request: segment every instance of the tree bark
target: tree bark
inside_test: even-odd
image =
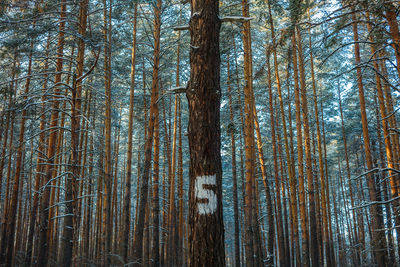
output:
[[[188,133],[190,157],[189,178],[189,262],[189,266],[225,266],[224,231],[222,208],[222,171],[220,150],[221,146],[220,133],[220,100],[221,96],[220,77],[219,35],[221,23],[218,16],[219,12],[219,2],[210,0],[192,0],[191,5],[190,33],[191,37],[190,64],[190,79],[186,93],[189,106],[189,116]]]

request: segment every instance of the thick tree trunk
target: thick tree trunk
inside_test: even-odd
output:
[[[224,230],[222,208],[222,180],[220,126],[220,100],[221,96],[220,81],[220,66],[219,43],[220,21],[218,17],[219,11],[219,1],[203,0],[193,0],[191,4],[192,16],[190,22],[191,45],[190,56],[190,64],[191,68],[190,79],[186,93],[189,105],[189,117],[188,134],[190,155],[189,184],[189,266],[225,266],[224,240]]]

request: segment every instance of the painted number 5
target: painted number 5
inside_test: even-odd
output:
[[[206,185],[210,185],[215,186],[216,184],[216,175],[208,175],[204,176],[199,176],[196,178],[195,185],[195,197],[198,199],[205,199],[209,201],[205,203],[197,203],[197,206],[199,214],[202,215],[211,214],[215,212],[217,207],[217,197],[215,193],[211,189],[207,189],[203,187]]]

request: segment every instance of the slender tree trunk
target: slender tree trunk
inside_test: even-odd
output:
[[[132,169],[132,157],[133,135],[133,123],[134,101],[135,78],[136,64],[136,42],[137,20],[137,3],[135,3],[134,11],[133,30],[132,34],[133,36],[131,56],[131,67],[130,80],[131,78],[130,91],[129,118],[128,125],[128,146],[127,153],[125,189],[124,193],[123,210],[124,215],[120,233],[120,253],[125,263],[128,259],[128,254],[130,231],[131,209],[131,191]]]
[[[269,223],[269,242],[273,243],[274,227],[273,204],[271,194],[270,185],[267,180],[267,172],[265,166],[264,153],[262,147],[261,133],[257,114],[254,105],[254,123],[256,131],[257,137],[257,143],[258,155],[260,166],[263,183],[266,195],[267,209],[267,215]],[[278,239],[280,255],[285,253],[283,245],[283,241],[284,237],[283,232],[283,224],[282,224],[276,228],[278,228]],[[281,213],[280,209],[275,213],[279,214],[276,216],[281,219]],[[279,205],[281,208],[280,197],[280,191],[278,196],[275,197],[279,199]],[[256,197],[255,203],[258,203],[259,203],[258,198],[260,197]],[[267,261],[273,263],[273,258],[272,260],[267,258]],[[258,194],[258,188],[255,192]],[[258,183],[255,183],[256,188]],[[259,216],[257,213],[257,219]],[[257,246],[259,242],[256,242]],[[258,204],[257,207],[260,205]]]
[[[297,53],[296,48],[296,41],[295,34],[294,30],[292,35],[293,53],[293,59],[294,81],[295,100],[296,112],[296,124],[297,136],[298,158],[298,168],[299,198],[300,214],[302,230],[302,263],[306,266],[310,266],[310,259],[309,236],[308,219],[306,206],[304,178],[303,155],[303,149],[302,128],[300,96],[300,91],[298,81]]]
[[[255,152],[254,124],[255,120],[254,113],[254,97],[252,75],[252,62],[251,41],[250,22],[246,21],[243,26],[242,34],[244,54],[244,78],[245,82],[244,95],[244,102],[245,106],[244,110],[245,116],[244,124],[245,124],[244,134],[245,154],[246,160],[245,162],[246,174],[245,197],[244,195],[245,205],[245,242],[246,264],[248,266],[258,266],[262,257],[258,249],[259,229],[257,217],[257,208],[258,204],[255,201],[255,185],[257,180],[256,178],[255,163],[256,159]],[[245,18],[249,16],[249,5],[247,0],[242,0],[242,14]]]
[[[105,96],[105,133],[104,137],[105,143],[104,156],[104,184],[102,224],[103,225],[102,234],[102,247],[103,265],[111,265],[111,257],[110,259],[111,249],[112,223],[111,213],[112,175],[112,162],[111,139],[112,132],[111,119],[111,59],[111,24],[112,0],[109,1],[109,10],[107,7],[107,0],[103,0],[103,9],[104,27],[103,31],[104,47],[104,74]]]
[[[44,76],[44,81],[42,89],[43,93],[41,100],[42,100],[42,104],[41,111],[42,115],[40,118],[40,123],[39,128],[40,132],[39,139],[39,145],[37,149],[38,153],[37,158],[35,176],[34,193],[30,211],[29,216],[30,220],[29,221],[27,242],[26,245],[26,259],[25,263],[28,265],[31,265],[33,250],[32,252],[33,244],[34,234],[36,222],[36,218],[39,201],[39,196],[38,192],[40,187],[43,169],[43,165],[45,161],[42,156],[46,154],[45,139],[45,133],[44,131],[46,123],[46,118],[45,114],[46,104],[45,105],[46,100],[45,91],[47,87],[48,77],[46,73]],[[46,46],[46,58],[48,58],[49,52],[50,40],[50,36],[48,36]],[[48,70],[48,60],[46,60],[43,71],[45,74]]]
[[[289,144],[287,130],[285,113],[280,79],[278,68],[279,68],[278,63],[277,57],[274,26],[271,8],[270,1],[268,1],[269,22],[271,29],[271,35],[273,50],[274,66],[274,70],[278,93],[283,130],[284,137],[286,158],[289,177],[290,190],[291,208],[293,224],[294,234],[294,238],[296,254],[296,266],[302,266],[302,260],[300,256],[299,236],[298,231],[298,222],[297,215],[298,217],[297,204],[297,198],[296,194],[297,188],[294,169],[294,162],[290,156]]]
[[[178,107],[178,126],[177,124],[178,130],[178,218],[178,232],[177,239],[178,237],[177,252],[177,265],[181,266],[185,263],[184,254],[184,222],[183,215],[184,217],[183,188],[182,151],[181,125],[181,102],[179,96],[174,100],[177,101]],[[176,72],[176,86],[179,87],[180,85],[180,64],[181,66],[180,59],[180,30],[178,33],[177,57]]]
[[[371,43],[371,50],[372,58],[374,59],[373,64],[375,71],[375,77],[376,83],[377,95],[379,102],[379,108],[381,119],[382,127],[384,138],[385,149],[386,153],[388,173],[391,189],[391,196],[393,199],[399,196],[398,187],[396,183],[396,177],[392,170],[395,169],[393,152],[391,140],[389,130],[389,120],[385,118],[387,118],[387,113],[385,105],[385,101],[383,92],[382,87],[381,79],[379,75],[380,67],[376,58],[376,50],[373,38],[370,34],[369,39]],[[399,199],[392,202],[394,210],[398,210],[400,206],[399,203]],[[396,226],[396,231],[397,241],[400,245],[400,228]],[[397,226],[400,226],[400,216],[395,216],[395,221]],[[370,23],[367,23],[367,28],[370,33],[372,32],[372,28]],[[366,16],[368,21],[370,20],[368,12],[367,11]],[[400,254],[400,246],[398,252]]]
[[[351,181],[351,175],[350,168],[348,151],[347,146],[347,137],[346,139],[344,120],[342,104],[341,97],[340,86],[338,86],[339,107],[341,122],[342,140],[343,138],[344,151],[346,166],[347,180],[347,184],[349,192],[350,201],[351,207],[355,207],[354,197],[353,196],[353,189]],[[355,209],[352,209],[353,220],[353,228],[349,230],[353,232],[354,240],[354,246],[358,244],[357,222],[357,218],[358,216],[356,213]],[[354,253],[356,253],[355,258],[353,263],[357,265],[358,264],[360,264],[360,258],[359,251],[357,248]]]
[[[76,72],[73,79],[71,127],[71,177],[67,177],[66,182],[66,193],[65,197],[66,205],[66,215],[64,223],[63,238],[63,254],[64,252],[63,263],[67,266],[71,266],[73,263],[73,245],[77,243],[79,230],[79,225],[80,219],[77,215],[77,200],[78,200],[80,164],[79,155],[80,115],[81,111],[82,80],[85,48],[85,42],[84,38],[86,34],[87,15],[88,5],[88,0],[80,1],[79,22],[80,27],[78,31],[80,38],[78,42],[77,67]]]
[[[155,111],[154,142],[154,148],[153,171],[153,182],[152,217],[152,222],[153,236],[151,248],[151,261],[150,266],[159,266],[160,262],[159,247],[159,191],[159,156],[160,152],[159,149],[160,145],[159,124],[159,112],[157,108]],[[158,93],[155,97],[158,98]]]
[[[168,243],[167,249],[168,253],[167,254],[167,263],[171,266],[175,265],[176,260],[174,252],[176,251],[175,243],[174,241],[176,233],[176,228],[175,211],[176,213],[175,204],[175,195],[176,159],[176,149],[177,137],[178,115],[178,95],[175,95],[174,120],[173,132],[172,143],[172,151],[171,170],[169,180],[169,200],[168,223],[168,240],[167,245]],[[177,79],[176,85],[179,86],[179,79]],[[167,152],[169,149],[168,142],[167,144]]]
[[[17,71],[18,54],[15,50],[13,62],[11,70],[11,77],[10,92],[8,92],[9,97],[8,100],[8,110],[6,116],[6,125],[4,131],[4,138],[2,147],[2,151],[0,165],[0,194],[1,196],[3,181],[3,171],[5,163],[7,149],[7,145],[12,142],[12,137],[10,142],[8,142],[9,135],[11,135],[13,131],[11,130],[9,132],[10,124],[11,122],[11,128],[12,130],[14,122],[12,116],[13,112],[12,111],[13,100],[14,100],[12,91],[14,88],[16,83],[15,79]],[[2,249],[0,253],[1,261],[4,261],[5,253],[6,253],[5,248],[2,247]],[[3,216],[2,220],[6,220],[5,213],[7,210],[3,202],[4,207],[3,210]],[[1,238],[3,237],[6,223],[4,222],[2,224],[2,229]],[[4,242],[2,245],[6,245]],[[6,197],[8,195],[5,195],[5,199]]]
[[[148,187],[151,164],[154,129],[154,127],[156,118],[155,113],[158,108],[157,101],[156,103],[159,87],[158,74],[160,51],[160,38],[161,16],[161,0],[157,0],[157,3],[154,9],[155,18],[154,23],[154,36],[155,38],[153,58],[153,69],[152,86],[150,108],[150,116],[147,129],[147,136],[145,146],[145,155],[142,182],[140,189],[140,198],[138,206],[137,226],[134,231],[133,254],[135,262],[134,266],[139,266],[142,261],[143,241],[144,220],[145,218],[146,207],[148,192]]]
[[[362,77],[362,71],[359,65],[361,61],[360,56],[360,50],[358,40],[358,32],[355,12],[352,15],[352,20],[355,48],[355,61],[357,73],[357,83],[359,91],[359,96],[363,135],[364,145],[366,161],[368,170],[373,170],[373,165],[370,147],[368,124],[363,84]],[[380,204],[371,204],[370,206],[372,231],[371,242],[373,252],[375,255],[377,264],[380,266],[386,266],[387,257],[386,244],[384,233],[381,229],[383,229],[383,225],[382,210]],[[367,182],[369,193],[370,201],[375,202],[377,201],[377,190],[373,174],[367,174]]]
[[[59,106],[60,88],[58,84],[61,82],[61,74],[63,67],[64,38],[64,34],[66,11],[66,1],[62,0],[60,9],[60,16],[59,33],[57,47],[56,72],[54,84],[56,85],[55,88],[54,97],[52,107],[52,112],[50,120],[50,128],[53,129],[50,133],[48,140],[47,161],[45,169],[45,174],[43,183],[44,187],[41,197],[40,206],[39,231],[38,257],[37,266],[46,266],[48,261],[48,240],[50,240],[48,233],[48,219],[49,209],[48,211],[49,203],[50,189],[47,185],[52,177],[53,172],[56,166],[54,166],[56,143],[57,145],[57,129],[59,113]]]
[[[388,182],[385,178],[384,172],[379,173],[379,179],[382,179],[382,190],[381,190],[383,198],[385,202],[386,226],[389,230],[387,231],[388,259],[388,265],[390,266],[395,265],[395,251],[394,240],[392,234],[393,231],[391,229],[393,228],[392,221],[391,203],[388,202],[390,198],[388,194]],[[381,128],[382,128],[380,123],[381,119],[379,107],[377,94],[374,94],[374,103],[376,107],[375,111],[377,136],[379,148],[379,155],[380,165],[382,169],[386,168],[387,164],[385,160],[384,153],[385,155],[384,148],[384,142],[382,139]]]
[[[316,229],[317,231],[316,209],[315,200],[314,183],[312,166],[311,149],[310,129],[309,125],[307,97],[303,56],[300,31],[298,27],[296,27],[297,39],[296,38],[299,58],[299,64],[301,95],[301,101],[304,135],[304,145],[306,160],[306,171],[308,187],[309,212],[310,242],[311,262],[312,266],[319,266],[319,249],[318,239],[314,238],[317,234]],[[326,252],[327,256],[327,262],[328,266],[334,265],[331,261],[329,245],[329,240],[328,235],[323,239],[327,241],[327,248]],[[325,196],[324,192],[325,188],[325,183],[321,183],[322,190],[322,204],[325,205]],[[328,223],[327,216],[326,214],[327,210],[323,208],[324,214],[324,222],[326,219],[326,226]],[[324,232],[326,235],[329,231]]]
[[[235,251],[235,266],[241,266],[240,261],[240,241],[239,236],[240,232],[239,225],[238,197],[237,188],[237,182],[236,159],[236,150],[235,131],[234,114],[232,106],[232,95],[230,77],[230,63],[229,52],[227,55],[227,76],[228,96],[229,100],[230,120],[230,132],[231,142],[232,158],[231,156],[232,164],[232,171],[233,193],[233,197],[234,219]]]
[[[279,266],[286,266],[290,263],[287,262],[288,258],[284,248],[284,242],[283,224],[281,211],[282,209],[281,205],[280,190],[281,192],[279,177],[278,157],[277,150],[277,143],[276,138],[274,110],[272,88],[271,75],[269,59],[271,54],[267,53],[267,64],[268,68],[267,72],[269,101],[270,122],[271,128],[271,137],[273,156],[273,163],[275,183],[276,203],[277,214],[276,215],[276,224],[278,232],[277,238],[279,255]]]
[[[167,118],[164,98],[162,98],[163,108],[164,133],[165,133],[164,141],[163,160],[164,161],[163,166],[163,203],[163,229],[168,229],[169,222],[167,209],[168,211],[167,194],[168,196],[167,189],[167,177],[170,178],[172,170],[170,144],[170,136],[167,125],[167,119],[171,124],[171,112],[169,112],[169,116]],[[161,241],[162,246],[161,249],[161,259],[160,264],[164,266],[168,263],[168,234],[164,230]],[[169,169],[168,170],[167,176],[165,169]],[[171,103],[171,98],[169,102]]]
[[[7,249],[2,251],[2,253],[6,253],[6,258],[5,262],[6,266],[11,266],[13,262],[14,248],[14,243],[17,213],[18,203],[18,199],[20,187],[20,179],[22,168],[23,170],[22,162],[24,155],[24,149],[23,151],[24,143],[25,125],[27,113],[25,107],[22,112],[21,118],[19,138],[17,147],[16,167],[15,171],[13,188],[11,197],[11,201],[10,206],[6,214],[8,218],[6,221],[6,231],[5,235],[2,235],[2,243],[1,247]],[[32,49],[34,44],[32,40],[30,46],[31,50],[29,54],[28,68],[27,73],[27,79],[25,84],[24,97],[24,101],[28,100],[28,95],[30,86],[32,69]],[[3,243],[7,244],[6,247]],[[33,28],[35,24],[35,20],[33,26]]]
[[[321,205],[323,221],[323,234],[325,246],[327,249],[326,253],[329,253],[329,247],[332,246],[331,241],[328,237],[328,221],[326,200],[326,196],[324,188],[326,188],[326,184],[323,160],[321,134],[319,117],[317,93],[316,86],[314,70],[314,63],[312,49],[310,49],[311,75],[312,80],[313,96],[313,100],[315,116],[316,124],[317,141],[318,149],[318,162],[320,178],[321,186],[321,199],[322,205]],[[331,259],[334,255],[327,254],[326,256],[328,266],[334,265]],[[310,33],[309,42],[310,48],[312,48],[311,35]]]

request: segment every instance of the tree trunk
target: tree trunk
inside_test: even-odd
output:
[[[24,144],[25,125],[27,113],[26,109],[24,107],[21,117],[19,138],[17,146],[16,169],[15,168],[14,183],[11,198],[10,206],[6,212],[8,218],[5,225],[6,231],[5,235],[2,235],[2,243],[1,247],[7,249],[2,251],[2,253],[6,253],[6,257],[5,262],[6,266],[11,266],[13,262],[14,247],[14,243],[17,213],[18,203],[18,199],[20,187],[20,178],[23,167],[22,162],[25,150],[23,150]],[[24,97],[24,102],[27,101],[30,86],[32,69],[32,49],[34,45],[33,40],[30,45],[31,50],[29,54],[29,58],[27,74],[27,79],[25,84]],[[35,27],[35,20],[33,23],[33,27]],[[3,243],[7,244],[6,247]]]
[[[292,218],[293,222],[294,237],[294,241],[296,253],[296,265],[301,266],[302,262],[300,255],[299,237],[298,228],[298,219],[297,198],[296,194],[297,188],[295,174],[294,163],[294,159],[292,160],[294,153],[292,153],[292,157],[290,156],[290,152],[288,136],[285,113],[282,92],[280,78],[278,69],[279,69],[276,49],[275,32],[270,1],[268,2],[269,23],[271,28],[271,34],[272,44],[274,63],[274,70],[277,86],[278,95],[280,108],[280,111],[282,122],[285,146],[285,152],[286,158],[289,177],[290,190],[291,208]],[[291,116],[289,113],[289,119]]]
[[[160,148],[159,119],[159,111],[157,108],[155,111],[154,142],[154,148],[153,171],[153,188],[152,211],[152,220],[153,238],[151,244],[151,262],[148,266],[159,266],[160,262],[159,247],[159,190],[159,157],[160,151],[159,146]],[[158,98],[158,93],[155,97]]]
[[[363,135],[365,154],[367,166],[368,170],[372,170],[373,166],[370,145],[367,114],[366,113],[366,108],[362,76],[362,71],[359,65],[361,61],[360,56],[360,50],[358,40],[358,32],[355,12],[352,15],[352,21],[355,46],[355,60],[357,75],[357,82],[359,94],[359,98],[361,115]],[[372,231],[371,242],[373,252],[375,255],[376,261],[379,266],[386,266],[387,257],[386,244],[384,233],[381,229],[383,229],[383,223],[382,210],[380,204],[370,204],[371,221]],[[367,182],[369,193],[370,201],[375,202],[377,201],[377,190],[373,174],[369,173],[367,176]]]
[[[395,51],[395,56],[397,65],[396,68],[400,79],[400,36],[398,23],[397,19],[396,8],[392,3],[386,3],[384,8],[386,9],[385,11],[385,15],[384,15],[388,23],[390,29],[390,33],[393,42],[392,45]]]
[[[134,231],[133,254],[135,262],[134,266],[141,266],[142,261],[143,241],[143,234],[147,200],[148,194],[148,187],[151,164],[154,129],[156,117],[156,109],[158,109],[158,105],[156,101],[159,89],[158,73],[160,52],[160,38],[161,16],[161,7],[162,3],[161,0],[157,0],[157,4],[154,8],[155,19],[154,22],[154,35],[155,39],[153,57],[153,69],[152,86],[150,106],[150,115],[147,130],[147,136],[144,150],[145,154],[142,182],[140,189],[140,198],[138,206],[137,226]]]
[[[202,0],[193,0],[191,4],[190,34],[191,38],[190,63],[190,79],[186,93],[189,106],[189,116],[188,133],[190,157],[189,178],[189,262],[189,266],[225,266],[224,240],[224,230],[222,208],[222,171],[220,150],[221,146],[220,133],[220,100],[221,96],[220,81],[220,69],[219,38],[220,26],[218,1]]]
[[[128,258],[128,252],[130,232],[131,208],[131,190],[132,168],[132,157],[133,135],[133,123],[134,101],[135,76],[136,66],[136,41],[137,19],[137,3],[135,3],[134,11],[133,30],[132,34],[133,36],[131,56],[131,70],[130,77],[131,81],[130,88],[129,120],[128,125],[128,142],[126,168],[125,186],[123,206],[123,211],[124,215],[120,233],[120,250],[121,256],[125,263],[127,262]]]
[[[48,219],[49,209],[48,211],[49,203],[50,189],[47,185],[52,177],[53,172],[56,167],[54,165],[56,145],[57,143],[57,129],[59,113],[59,104],[60,90],[59,86],[55,86],[54,97],[52,107],[52,112],[50,120],[50,128],[55,130],[51,131],[48,139],[47,162],[45,169],[45,175],[43,183],[44,187],[41,197],[40,206],[39,231],[38,257],[37,266],[46,266],[48,261],[48,240],[50,240],[48,233]],[[58,85],[61,81],[61,74],[63,66],[64,38],[64,34],[66,11],[66,1],[62,0],[61,5],[60,16],[59,33],[57,47],[56,72],[54,84]]]
[[[235,252],[235,266],[241,266],[240,261],[240,254],[239,223],[238,199],[237,186],[237,182],[236,159],[236,150],[235,131],[234,114],[232,106],[232,96],[230,78],[230,61],[229,54],[227,56],[227,76],[228,96],[229,100],[230,120],[230,126],[229,130],[230,132],[231,142],[232,158],[231,156],[232,164],[232,171],[233,193],[233,198],[234,220],[234,231],[235,238],[234,236]]]
[[[376,50],[373,39],[372,35],[369,35],[369,39],[371,43],[371,54],[373,59],[373,64],[375,72],[376,87],[377,91],[377,95],[379,102],[379,109],[381,118],[384,141],[387,161],[388,175],[390,184],[391,192],[391,196],[393,199],[399,196],[398,188],[396,182],[396,177],[392,170],[395,169],[393,152],[391,140],[389,130],[389,120],[385,118],[387,118],[387,113],[385,105],[385,101],[383,92],[382,87],[381,79],[379,75],[380,67],[376,58]],[[399,199],[392,202],[394,210],[398,210],[400,205]],[[400,228],[396,226],[396,234],[398,243],[400,244]],[[395,222],[397,226],[400,226],[400,216],[395,216]],[[367,28],[370,33],[372,33],[372,28],[370,23],[367,23]],[[370,21],[369,14],[367,11],[366,16],[368,21]],[[400,246],[398,251],[400,253]],[[386,183],[386,181],[383,182]]]
[[[64,253],[63,262],[66,266],[71,266],[73,263],[73,245],[77,244],[78,236],[78,232],[80,219],[77,215],[77,205],[80,176],[79,144],[80,124],[81,97],[82,95],[82,80],[84,60],[85,50],[85,42],[84,38],[86,34],[87,15],[88,5],[88,0],[80,1],[79,20],[79,34],[80,38],[78,42],[77,66],[76,73],[74,75],[72,89],[72,99],[71,130],[71,176],[66,178],[66,190],[65,194],[66,208],[66,215],[64,223],[63,252]]]
[[[317,234],[316,206],[315,203],[314,180],[312,167],[311,148],[310,129],[309,125],[307,96],[304,65],[300,31],[297,25],[296,29],[297,37],[297,44],[299,63],[301,98],[301,106],[303,122],[304,136],[304,145],[306,160],[306,171],[308,187],[309,212],[310,242],[311,262],[312,266],[319,266],[319,249],[318,238],[314,238]],[[327,256],[327,261],[328,267],[332,265],[330,254],[328,235],[324,238],[328,243],[326,252]],[[325,205],[325,196],[324,192],[325,188],[325,184],[321,182],[322,194],[322,204]],[[325,221],[328,226],[328,222],[326,214],[327,210],[323,208]],[[329,231],[324,232],[326,235]]]
[[[303,149],[301,113],[300,92],[298,81],[298,71],[297,58],[296,41],[295,34],[294,30],[292,34],[293,54],[294,85],[295,96],[296,116],[297,143],[298,151],[298,166],[299,200],[300,214],[302,230],[302,263],[306,266],[310,266],[310,260],[309,237],[308,218],[307,214],[305,194],[304,176],[303,157]]]

